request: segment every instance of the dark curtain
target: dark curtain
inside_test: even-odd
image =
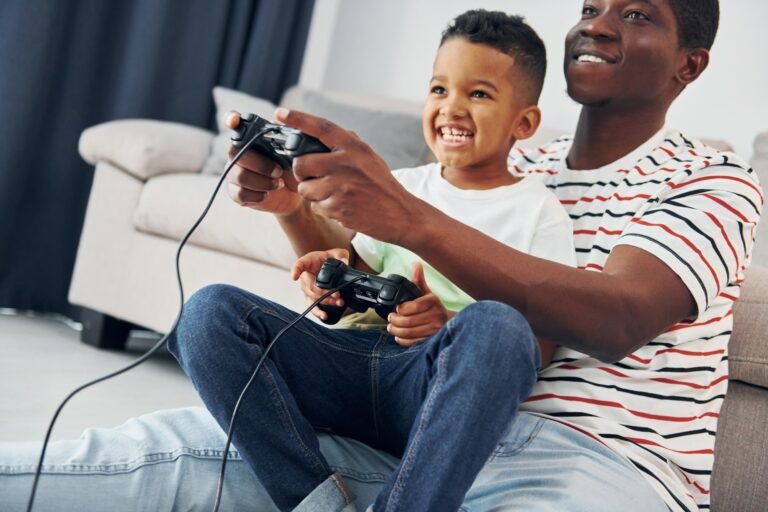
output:
[[[100,122],[122,118],[150,118],[180,122],[213,129],[214,109],[210,89],[218,84],[276,101],[285,88],[297,82],[314,0],[4,0],[0,2],[0,307],[59,313],[78,319],[78,310],[67,303],[67,294],[93,173],[77,154],[77,141],[82,130]]]

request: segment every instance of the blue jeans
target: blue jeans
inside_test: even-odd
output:
[[[352,501],[344,493],[344,486],[327,484],[334,471],[320,449],[317,430],[356,440],[401,459],[386,479],[373,507],[377,511],[436,511],[457,510],[480,470],[492,454],[535,383],[539,361],[538,344],[525,319],[511,307],[495,302],[478,302],[461,311],[435,335],[409,348],[398,345],[386,331],[329,329],[305,318],[285,333],[273,348],[241,405],[232,441],[280,510],[327,510],[328,493],[337,493],[340,506]],[[169,347],[191,379],[208,409],[221,427],[226,430],[236,401],[265,347],[297,314],[275,303],[230,286],[214,285],[197,292],[190,300]]]
[[[132,512],[211,512],[226,435],[203,407],[161,411],[142,416],[111,429],[89,429],[77,440],[54,442],[50,445],[33,512]],[[591,438],[558,422],[524,413],[519,414],[477,477],[459,509],[463,512],[560,512],[660,512],[668,510],[661,499],[630,463]],[[361,511],[375,500],[388,475],[399,465],[397,458],[347,438],[319,433],[320,449],[333,470],[342,474]],[[25,510],[40,449],[39,443],[0,443],[0,511],[21,512]],[[276,512],[276,508],[253,473],[234,448],[229,455],[221,512]]]

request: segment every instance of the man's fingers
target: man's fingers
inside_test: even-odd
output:
[[[238,167],[244,168],[248,173],[262,176],[270,178],[278,178],[283,176],[283,169],[276,162],[257,152],[250,150],[246,150],[240,157],[236,165],[232,170],[230,174],[235,171]],[[237,148],[231,145],[228,151],[228,155],[231,161],[237,155],[242,148]]]
[[[299,111],[282,108],[278,108],[275,112],[275,119],[279,122],[298,129],[307,134],[315,137],[322,142],[330,149],[343,145],[353,137],[350,133],[337,125],[326,119]]]

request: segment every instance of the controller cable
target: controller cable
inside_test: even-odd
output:
[[[140,365],[166,345],[168,337],[174,332],[183,314],[185,298],[180,268],[180,254],[189,239],[208,213],[226,177],[234,165],[254,143],[268,133],[278,131],[273,126],[262,130],[255,134],[238,152],[226,166],[204,210],[181,241],[176,252],[175,261],[176,276],[180,297],[180,304],[179,311],[169,331],[147,351],[134,361],[126,366],[106,375],[90,381],[80,386],[70,393],[60,404],[56,410],[49,424],[38,461],[26,512],[32,512],[36,493],[42,471],[44,459],[54,426],[61,412],[70,399],[80,392],[94,385],[122,374]],[[265,350],[257,364],[247,384],[240,394],[231,417],[226,445],[222,459],[222,465],[217,490],[216,504],[214,510],[218,510],[221,495],[228,452],[232,437],[234,424],[241,401],[250,386],[272,347],[281,336],[285,332],[303,318],[324,299],[348,285],[360,279],[360,277],[329,290],[308,307],[304,312],[291,322],[274,337]]]

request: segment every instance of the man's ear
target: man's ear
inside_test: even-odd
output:
[[[530,138],[535,133],[539,126],[541,121],[541,112],[538,106],[532,105],[523,110],[520,114],[513,133],[513,137],[517,140],[522,140]]]
[[[685,86],[696,80],[707,67],[709,63],[709,51],[703,48],[691,49],[683,49],[681,52],[676,76],[676,80],[682,85]]]

